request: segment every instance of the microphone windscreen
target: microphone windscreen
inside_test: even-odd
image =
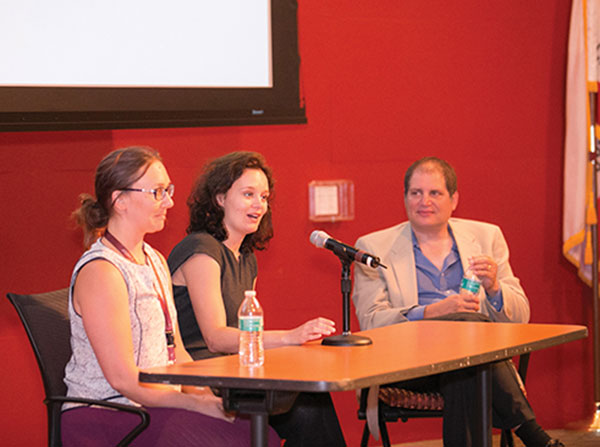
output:
[[[310,238],[310,242],[319,248],[324,248],[326,241],[331,238],[330,237],[326,232],[319,230],[315,230],[311,233]]]

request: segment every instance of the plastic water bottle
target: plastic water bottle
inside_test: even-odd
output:
[[[240,331],[239,348],[239,360],[241,365],[246,366],[262,366],[264,362],[263,327],[263,311],[256,297],[256,292],[252,290],[244,291],[245,297],[238,311],[238,326]]]
[[[469,267],[465,273],[461,281],[460,288],[460,293],[464,293],[464,291],[470,292],[474,295],[477,295],[481,286],[481,282],[476,275],[472,272]]]

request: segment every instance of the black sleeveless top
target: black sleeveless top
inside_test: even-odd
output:
[[[244,297],[244,291],[253,289],[254,282],[257,275],[257,264],[254,253],[240,254],[239,262],[232,251],[211,235],[204,233],[191,233],[175,246],[168,257],[168,264],[171,275],[194,254],[205,254],[213,258],[219,264],[221,272],[221,291],[226,314],[227,326],[232,327],[238,327],[237,311]],[[174,300],[176,305],[179,325],[185,347],[193,359],[198,359],[223,355],[219,353],[211,353],[208,349],[196,320],[187,287],[174,285],[173,290]]]

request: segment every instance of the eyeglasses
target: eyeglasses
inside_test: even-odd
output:
[[[129,191],[150,193],[154,195],[155,200],[160,201],[164,200],[167,194],[172,198],[174,194],[174,184],[170,184],[166,187],[158,187],[154,189],[132,188],[123,188],[122,191]]]

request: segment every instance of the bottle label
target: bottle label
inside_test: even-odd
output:
[[[481,283],[478,281],[471,279],[467,278],[463,278],[461,282],[461,284],[460,288],[468,291],[476,295],[479,291]]]
[[[243,316],[239,317],[238,326],[241,331],[256,332],[263,331],[263,316]]]

